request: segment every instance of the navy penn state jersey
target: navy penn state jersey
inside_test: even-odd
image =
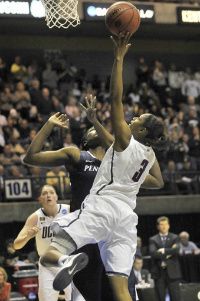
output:
[[[101,161],[96,158],[88,151],[81,151],[80,158],[79,162],[74,166],[72,171],[70,171],[71,190],[72,196],[72,200],[70,206],[70,212],[80,209],[81,205],[85,198],[89,193],[94,181],[96,175],[101,163]]]

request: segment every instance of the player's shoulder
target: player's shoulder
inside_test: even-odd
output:
[[[26,226],[28,224],[29,225],[33,225],[37,224],[38,220],[38,215],[36,210],[35,212],[28,216],[27,220],[26,221]]]
[[[65,147],[61,149],[65,154],[66,152],[66,156],[67,154],[73,161],[78,162],[80,160],[81,150],[76,146],[67,146],[69,147]]]

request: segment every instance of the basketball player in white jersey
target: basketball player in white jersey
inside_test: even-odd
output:
[[[115,55],[111,79],[111,117],[115,140],[113,144],[106,153],[102,162],[89,195],[88,195],[83,203],[81,210],[76,211],[61,219],[58,219],[53,222],[52,227],[55,236],[48,250],[41,259],[41,263],[46,266],[60,266],[60,270],[56,276],[53,285],[56,290],[62,289],[70,283],[74,274],[83,268],[87,263],[87,256],[83,253],[69,256],[74,250],[90,243],[98,243],[103,263],[111,284],[117,301],[131,301],[132,299],[128,291],[128,277],[130,273],[136,248],[137,238],[136,224],[138,220],[137,216],[133,211],[136,205],[136,196],[141,186],[155,188],[161,188],[163,185],[163,181],[158,162],[157,162],[153,148],[160,148],[165,146],[167,142],[165,137],[163,124],[158,118],[151,114],[145,114],[133,119],[130,125],[125,122],[122,101],[123,87],[122,74],[124,57],[130,45],[128,43],[130,37],[128,33],[127,35],[114,39]]]
[[[42,207],[36,211],[28,217],[24,226],[18,235],[14,242],[14,247],[16,250],[24,247],[31,238],[35,237],[37,251],[40,257],[45,253],[49,246],[53,238],[53,234],[50,228],[50,225],[55,218],[61,217],[69,214],[69,205],[63,204],[57,204],[58,197],[55,190],[52,186],[48,185],[44,185],[41,190],[39,201]],[[39,262],[39,291],[38,293],[39,297],[39,301],[57,301],[59,293],[52,288],[53,280],[58,269],[54,267],[47,268],[43,266]],[[71,285],[65,289],[65,300],[70,301],[71,299]]]

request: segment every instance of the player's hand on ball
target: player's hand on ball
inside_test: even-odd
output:
[[[84,106],[84,105],[80,103],[81,108],[86,112],[88,120],[92,123],[94,123],[95,122],[97,118],[96,117],[96,96],[90,95],[88,96],[86,96],[85,99],[86,106]]]
[[[49,122],[52,124],[55,124],[53,125],[58,126],[62,128],[69,129],[69,119],[68,119],[66,114],[62,114],[59,112],[55,114],[50,117],[48,121]]]
[[[124,57],[131,45],[129,42],[131,35],[128,31],[127,33],[121,33],[116,37],[111,36],[112,42],[113,40],[114,47],[114,51],[116,59],[123,59]]]

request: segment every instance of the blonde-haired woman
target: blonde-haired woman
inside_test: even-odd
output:
[[[0,301],[9,301],[10,298],[11,284],[7,282],[7,274],[4,268],[0,267]]]

